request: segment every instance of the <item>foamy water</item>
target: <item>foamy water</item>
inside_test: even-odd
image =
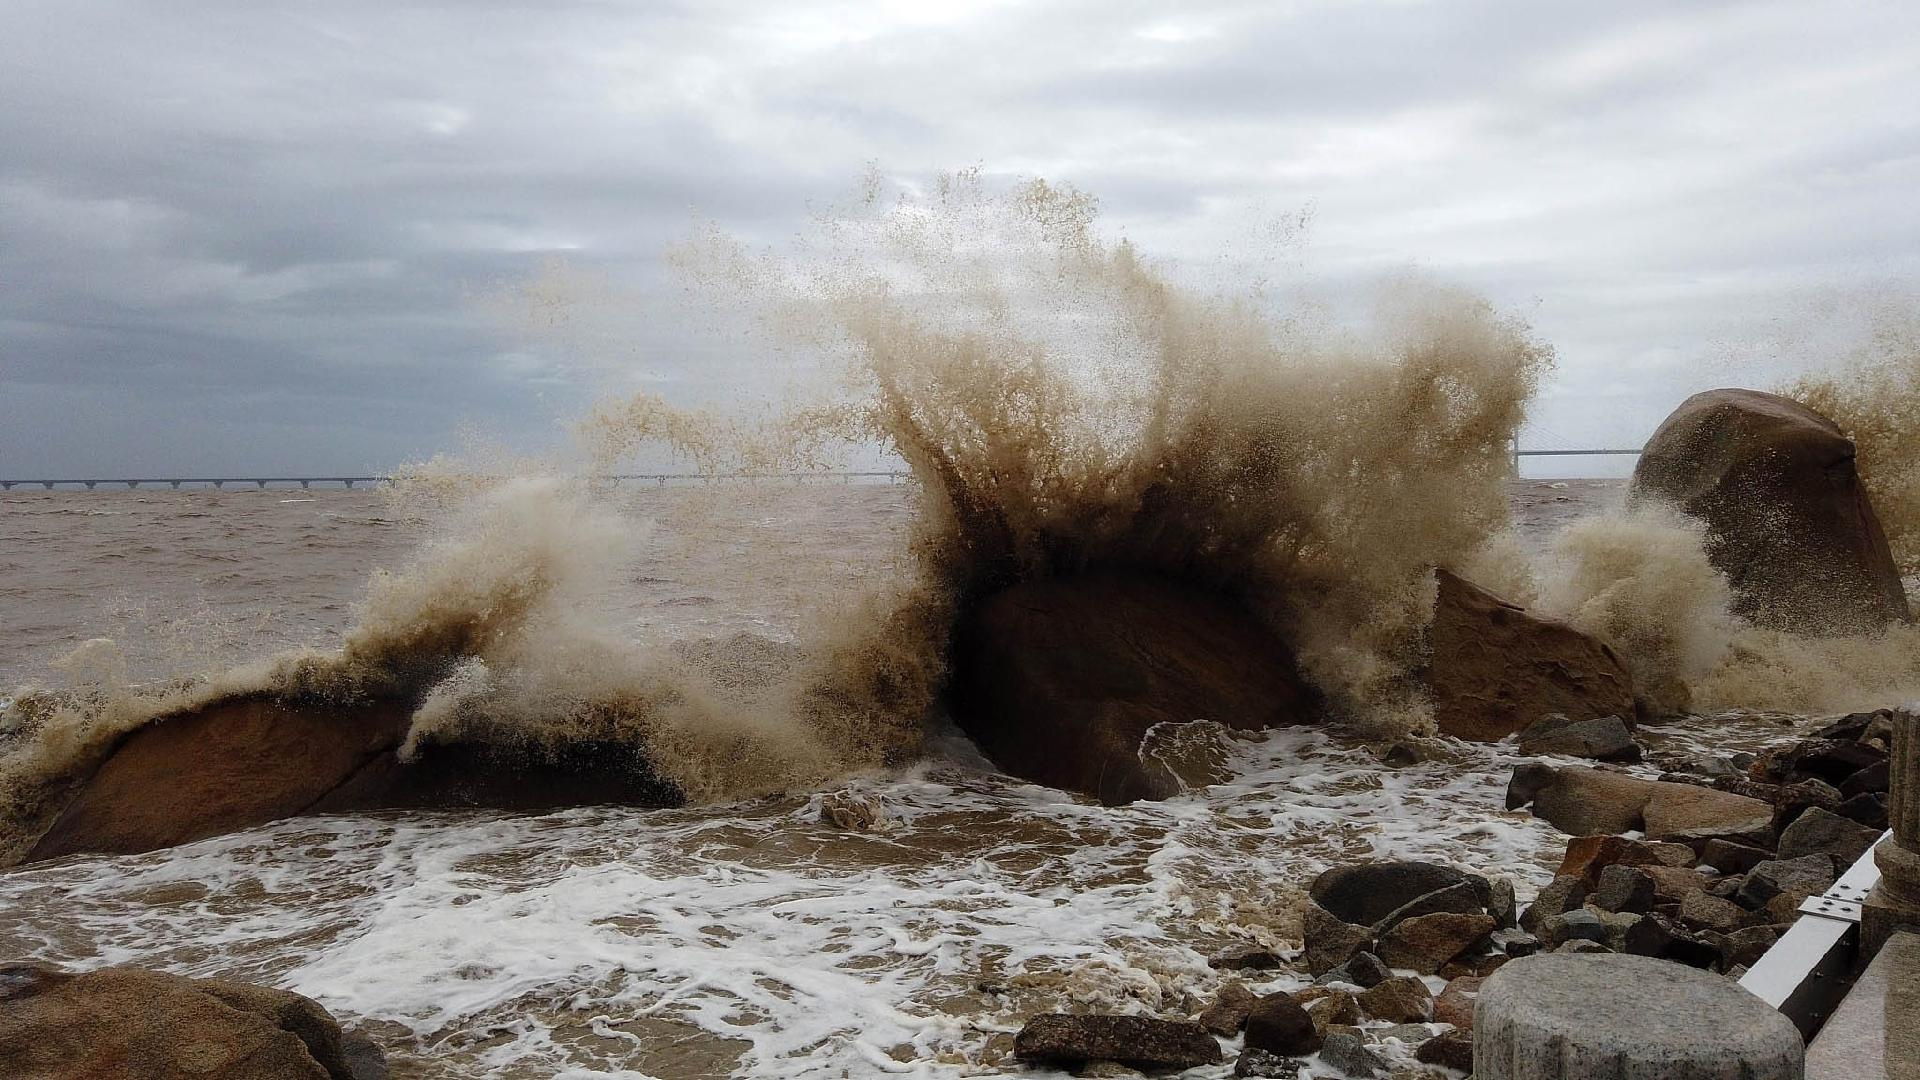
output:
[[[259,981],[305,992],[382,1040],[402,1077],[1023,1075],[1008,1055],[1011,1034],[1032,1011],[1088,1008],[1184,1015],[1205,1004],[1221,981],[1204,957],[1229,942],[1295,943],[1298,891],[1326,866],[1365,857],[1414,856],[1515,879],[1524,896],[1549,877],[1564,839],[1526,813],[1503,810],[1511,750],[1439,741],[1429,762],[1385,769],[1373,749],[1298,728],[1220,744],[1218,782],[1166,802],[1107,808],[992,773],[952,734],[936,740],[931,760],[852,782],[886,808],[883,828],[856,834],[820,822],[819,797],[800,794],[664,812],[598,807],[544,815],[417,813],[302,820],[137,857],[75,858],[0,873],[0,953],[86,966],[127,963]],[[0,508],[118,510],[119,516],[65,515],[66,576],[35,601],[33,621],[79,637],[92,632],[92,596],[154,584],[177,589],[167,529],[239,537],[230,557],[200,568],[203,598],[242,621],[300,615],[284,589],[219,591],[218,584],[289,576],[325,610],[349,611],[372,552],[403,553],[409,526],[372,513],[367,495],[316,496],[314,505],[234,498],[225,526],[207,525],[205,502],[186,495],[67,494],[0,504]],[[712,583],[734,553],[728,544],[679,544],[672,522],[696,520],[704,537],[718,508],[699,491],[630,491],[613,496],[661,524],[647,542],[680,570],[652,572],[653,605],[635,605],[632,619],[672,619],[675,635],[785,627],[807,582],[753,581],[730,594],[692,593],[676,578]],[[838,545],[851,574],[888,549],[870,536],[906,518],[903,490],[830,485],[761,492],[734,542],[755,544],[757,527],[795,544]],[[1617,483],[1511,486],[1522,534],[1543,548],[1557,523],[1618,498]],[[1751,747],[1786,731],[1750,718],[1668,735],[1684,743]],[[95,559],[130,533],[145,537],[154,558]],[[1283,970],[1253,982],[1258,990],[1300,986],[1304,974]],[[275,515],[307,513],[331,507],[330,525]],[[330,561],[313,550],[358,553]]]
[[[1228,781],[1169,801],[1109,809],[948,760],[856,782],[887,809],[885,828],[854,834],[820,823],[817,799],[791,797],[691,810],[582,809],[547,815],[417,814],[303,820],[138,857],[70,859],[0,875],[0,952],[87,966],[138,962],[186,974],[239,976],[303,992],[381,1037],[402,1077],[1034,1075],[1006,1057],[1010,1037],[1031,1011],[1084,1008],[1180,1016],[1204,1005],[1221,981],[1204,957],[1228,942],[1295,943],[1296,892],[1328,865],[1362,858],[1412,856],[1514,878],[1524,896],[1549,879],[1565,838],[1525,813],[1502,810],[1511,751],[1443,741],[1441,759],[1394,769],[1315,730],[1295,729],[1232,745]],[[1786,731],[1751,719],[1691,734],[1721,746],[1753,746]],[[1304,973],[1281,970],[1251,981],[1259,991],[1304,986]],[[1187,1075],[1227,1076],[1228,1065]]]

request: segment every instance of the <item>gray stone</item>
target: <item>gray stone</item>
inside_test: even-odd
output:
[[[1651,875],[1633,867],[1615,864],[1605,867],[1600,873],[1598,885],[1590,898],[1590,903],[1607,911],[1618,912],[1645,913],[1653,908],[1657,890],[1656,882]]]
[[[1347,1076],[1358,1078],[1371,1078],[1388,1067],[1386,1062],[1378,1055],[1368,1049],[1359,1036],[1346,1032],[1335,1032],[1328,1035],[1320,1052],[1321,1060],[1339,1070]]]
[[[1315,983],[1322,985],[1335,982],[1345,983],[1367,989],[1377,985],[1392,976],[1392,972],[1380,958],[1371,952],[1364,950],[1355,954],[1344,964],[1316,978]]]
[[[1803,812],[1781,832],[1777,853],[1780,859],[1789,859],[1814,854],[1831,855],[1844,865],[1851,865],[1879,839],[1879,831],[1860,824],[1822,808],[1812,806]]]
[[[1682,922],[1696,928],[1715,931],[1723,934],[1730,933],[1747,925],[1751,918],[1750,913],[1733,902],[1712,896],[1703,890],[1685,896],[1680,905],[1678,915]]]
[[[1556,878],[1539,892],[1534,901],[1521,916],[1519,922],[1524,929],[1536,935],[1540,935],[1547,918],[1578,908],[1584,903],[1588,890],[1579,877],[1564,875]]]
[[[1728,979],[1647,957],[1617,955],[1538,955],[1509,963],[1484,983],[1476,1012],[1474,1062],[1476,1080],[1802,1080],[1804,1050],[1799,1032],[1786,1017]]]
[[[1762,909],[1774,898],[1786,893],[1813,895],[1825,892],[1836,880],[1831,859],[1823,854],[1810,854],[1796,858],[1771,860],[1758,864],[1747,874],[1736,898],[1742,906],[1754,910]]]
[[[1266,970],[1281,967],[1281,957],[1270,950],[1259,946],[1240,944],[1226,947],[1208,958],[1207,965],[1217,970]]]
[[[1545,923],[1541,937],[1544,944],[1550,947],[1557,947],[1569,941],[1581,939],[1604,943],[1608,940],[1608,928],[1599,915],[1593,911],[1582,908],[1551,917]]]
[[[1303,917],[1304,961],[1310,974],[1320,976],[1344,964],[1357,952],[1372,950],[1374,937],[1368,927],[1346,922],[1316,903],[1308,902]]]
[[[1605,761],[1638,761],[1643,753],[1627,726],[1617,715],[1574,721],[1556,714],[1541,719],[1519,735],[1519,750],[1527,755],[1565,755]]]
[[[1511,928],[1517,926],[1517,916],[1518,910],[1514,884],[1511,878],[1503,876],[1489,880],[1489,897],[1486,912],[1496,918],[1502,928]]]
[[[1242,1052],[1236,1062],[1233,1072],[1234,1077],[1263,1078],[1284,1078],[1291,1080],[1298,1076],[1300,1063],[1285,1056],[1258,1049],[1247,1049]]]
[[[1104,1060],[1137,1066],[1186,1068],[1220,1061],[1220,1047],[1211,1034],[1197,1024],[1138,1016],[1047,1014],[1031,1018],[1015,1038],[1015,1055],[1024,1060],[1075,1063]]]
[[[1394,1023],[1412,1023],[1423,1022],[1431,1016],[1432,994],[1423,981],[1415,976],[1396,976],[1364,992],[1359,998],[1360,1007],[1369,1017]]]
[[[1434,974],[1444,965],[1488,937],[1499,926],[1492,917],[1478,912],[1463,914],[1440,912],[1406,919],[1380,940],[1380,957],[1389,967],[1413,970],[1422,974]]]
[[[1602,942],[1585,939],[1572,939],[1555,948],[1553,952],[1557,954],[1594,954],[1611,953],[1615,951]]]
[[[1920,934],[1899,933],[1892,935],[1808,1047],[1806,1067],[1807,1080],[1911,1080],[1920,1074]]]
[[[1744,874],[1754,866],[1773,857],[1766,849],[1716,838],[1705,842],[1701,849],[1701,862],[1726,874]]]

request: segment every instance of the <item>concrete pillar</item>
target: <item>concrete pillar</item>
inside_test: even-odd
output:
[[[1800,1033],[1786,1017],[1728,978],[1672,962],[1625,954],[1542,954],[1515,960],[1500,968],[1483,985],[1475,1007],[1473,1075],[1481,1080],[1803,1080],[1805,1050]]]
[[[1870,959],[1896,929],[1920,931],[1920,716],[1901,709],[1893,714],[1894,737],[1890,760],[1889,835],[1875,848],[1874,859],[1882,877],[1862,905],[1862,961]]]

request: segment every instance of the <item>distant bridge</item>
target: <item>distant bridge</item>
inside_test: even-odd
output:
[[[186,487],[222,489],[228,485],[244,487],[250,485],[258,489],[298,487],[305,490],[317,485],[354,489],[357,485],[390,484],[400,477],[377,475],[359,476],[191,477],[151,477],[55,479],[0,479],[0,491],[20,487],[54,489],[138,488],[164,485],[174,489]],[[661,486],[676,481],[710,482],[716,479],[838,479],[846,483],[856,479],[884,479],[891,483],[912,475],[905,470],[885,471],[810,471],[709,473],[685,472],[601,475],[589,479],[606,482],[651,482]],[[1639,456],[1640,449],[1517,449],[1511,452],[1517,469],[1520,457]]]
[[[185,477],[124,477],[65,479],[0,479],[0,490],[11,490],[16,487],[95,490],[101,487],[134,489],[164,485],[174,489],[186,487],[222,489],[228,485],[261,489],[296,487],[307,490],[317,485],[351,489],[358,485],[389,484],[406,477],[371,475],[363,476]],[[904,471],[791,471],[755,473],[705,473],[691,472],[601,475],[588,478],[600,482],[651,482],[663,486],[672,481],[711,481],[715,479],[789,479],[830,478],[850,482],[856,478],[885,479],[891,482],[910,475]]]

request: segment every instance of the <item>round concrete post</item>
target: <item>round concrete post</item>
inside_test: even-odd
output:
[[[1874,855],[1881,877],[1862,906],[1862,961],[1872,956],[1896,929],[1920,929],[1920,716],[1901,710],[1893,714],[1893,740],[1890,759],[1890,795],[1888,807],[1890,834],[1877,845]]]
[[[1805,1049],[1799,1032],[1787,1018],[1727,978],[1671,962],[1624,954],[1543,954],[1516,960],[1498,969],[1481,988],[1474,1019],[1474,1076],[1479,1080],[1802,1080]]]

